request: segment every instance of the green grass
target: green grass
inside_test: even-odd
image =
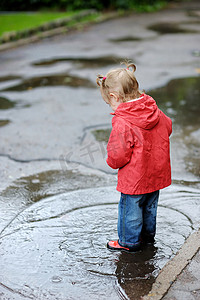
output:
[[[76,14],[76,12],[39,12],[35,13],[18,13],[0,14],[0,36],[2,36],[4,32],[18,31],[31,28],[36,27],[50,21],[57,19],[71,16]]]
[[[167,1],[165,0],[158,0],[160,1],[155,1],[155,3],[153,4],[142,4],[132,5],[132,9],[137,12],[149,12],[149,13],[153,12],[158,11],[166,7],[167,3]]]

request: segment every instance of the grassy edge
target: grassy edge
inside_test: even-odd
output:
[[[40,26],[46,23],[57,20],[57,19],[71,17],[79,13],[81,11],[69,12],[50,12],[52,11],[46,12],[39,11],[37,12],[29,12],[1,13],[0,11],[0,36],[1,38],[3,34],[14,31],[19,31],[27,29],[31,29],[31,28]]]
[[[37,35],[38,37],[43,35],[42,33],[48,32],[50,34],[51,30],[52,31],[52,35],[56,28],[57,29],[61,28],[65,31],[65,27],[67,31],[72,28],[86,24],[92,22],[94,22],[102,15],[94,10],[85,10],[87,11],[82,11],[76,14],[69,17],[63,18],[55,19],[50,22],[46,22],[38,26],[37,26],[27,29],[16,31],[7,32],[3,34],[0,38],[0,45],[11,42],[15,42],[21,39],[25,39]]]

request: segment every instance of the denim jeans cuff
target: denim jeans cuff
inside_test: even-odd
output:
[[[125,247],[126,247],[133,250],[139,250],[141,246],[141,242],[140,241],[137,243],[128,243],[124,244],[126,243],[121,243],[119,239],[118,241],[119,245]]]

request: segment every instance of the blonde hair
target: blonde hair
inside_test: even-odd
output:
[[[119,68],[112,70],[107,73],[105,77],[102,75],[97,75],[97,77],[96,81],[98,86],[100,86],[101,92],[104,97],[105,98],[109,101],[110,97],[109,96],[111,92],[115,92],[118,93],[121,102],[126,102],[129,100],[140,97],[141,93],[142,94],[139,90],[139,85],[137,80],[136,79],[134,74],[136,70],[136,68],[135,64],[123,62],[122,64],[126,64],[126,68]]]

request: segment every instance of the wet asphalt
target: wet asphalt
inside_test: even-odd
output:
[[[133,14],[88,27],[83,30],[42,40],[38,42],[0,53],[0,160],[1,190],[0,201],[2,209],[0,215],[2,269],[0,291],[1,299],[58,299],[76,299],[78,293],[80,299],[106,299],[109,294],[112,299],[137,299],[149,291],[159,271],[181,246],[189,234],[199,228],[199,189],[200,185],[199,152],[200,141],[199,118],[199,77],[200,67],[199,50],[200,32],[198,3],[184,5],[174,4],[169,8],[156,13],[142,14]],[[174,131],[171,140],[172,174],[174,184],[163,192],[159,208],[158,229],[156,244],[153,248],[144,249],[143,255],[137,254],[134,258],[124,255],[112,254],[105,249],[106,240],[117,235],[116,226],[118,193],[115,191],[116,175],[105,163],[106,153],[106,144],[111,126],[110,108],[104,104],[95,83],[97,73],[105,75],[110,68],[118,67],[120,62],[126,59],[132,60],[137,66],[136,76],[140,84],[140,88],[153,95],[161,108],[172,118]],[[21,255],[25,250],[26,256]]]

